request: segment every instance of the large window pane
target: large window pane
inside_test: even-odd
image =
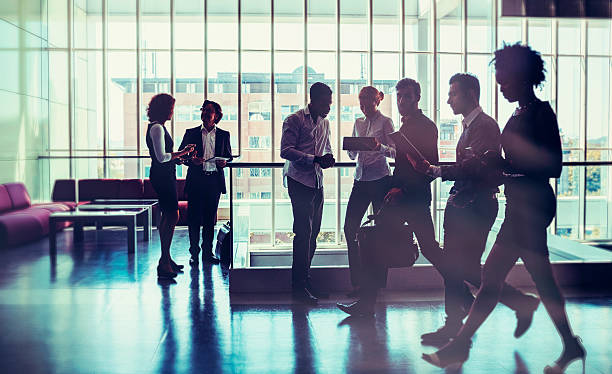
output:
[[[174,47],[177,49],[204,49],[204,1],[196,0],[182,0],[180,1],[175,1],[174,32]]]
[[[405,11],[405,51],[431,51],[433,43],[431,41],[433,34],[430,29],[431,11],[431,1],[404,1]]]
[[[419,104],[420,108],[426,116],[432,118],[433,108],[433,101],[431,97],[433,92],[432,85],[433,59],[431,55],[409,53],[405,55],[405,77],[415,79],[421,85],[421,98]],[[396,110],[395,102],[394,104],[394,110]]]
[[[304,91],[303,56],[303,52],[277,52],[274,57],[275,83],[275,88],[274,92],[275,98],[275,139],[274,145],[275,149],[274,162],[284,161],[280,158],[280,147],[282,126],[285,119],[293,113],[304,107]]]
[[[547,54],[551,53],[552,46],[552,42],[551,19],[528,19],[528,42],[531,47],[537,51],[543,54]]]
[[[488,63],[492,60],[492,56],[484,55],[468,55],[468,72],[475,75],[478,78],[480,86],[480,104],[484,111],[491,116],[494,116],[493,105],[493,98],[492,89],[495,78],[493,65]]]
[[[436,25],[438,32],[438,51],[459,52],[462,50],[462,17],[463,11],[462,2],[458,0],[453,0],[445,3],[445,7],[437,7],[437,20]]]
[[[303,50],[304,46],[303,3],[292,0],[274,0],[275,21],[274,26],[275,49],[280,50]]]
[[[241,118],[242,137],[243,145],[243,161],[267,162],[272,160],[270,143],[271,135],[271,114],[270,71],[271,65],[269,52],[244,52],[242,59],[242,95],[243,109],[246,109]]]
[[[438,60],[439,73],[438,74],[438,117],[439,147],[440,161],[455,161],[455,156],[456,144],[461,133],[461,125],[460,116],[454,115],[450,106],[446,104],[448,97],[448,84],[450,77],[456,73],[461,71],[461,55],[439,55]]]
[[[270,9],[270,1],[250,0],[242,0],[241,4],[242,19],[241,17],[242,27],[241,31],[242,45],[242,49],[251,49],[268,50],[271,48],[270,41],[271,24]]]
[[[93,51],[89,52],[77,51],[74,56],[74,110],[75,112],[74,141],[76,149],[83,149],[102,150],[104,146],[103,143],[103,99],[102,94],[103,90],[102,85],[102,53]]]
[[[136,49],[136,0],[107,0],[108,13],[107,42],[109,48]]]
[[[207,57],[208,75],[208,98],[217,102],[221,105],[224,115],[218,126],[226,130],[230,131],[232,151],[235,155],[239,154],[238,123],[239,110],[238,105],[238,56],[237,52],[209,52]],[[243,106],[241,122],[246,123],[245,111]]]
[[[336,50],[337,31],[336,26],[336,6],[335,2],[329,1],[322,1],[320,2],[308,1],[308,15],[307,38],[308,44],[307,46],[309,50]]]
[[[68,45],[68,2],[65,0],[47,0],[48,24],[48,41],[51,47],[66,48]]]
[[[373,49],[377,51],[399,51],[401,47],[401,0],[373,0]]]
[[[330,139],[334,155],[338,155],[337,143],[338,129],[338,124],[336,114],[336,93],[336,54],[333,52],[313,52],[308,55],[309,59],[308,82],[308,90],[310,86],[316,82],[322,82],[328,85],[332,91],[332,105],[329,113],[327,117],[329,121],[331,134]]]
[[[467,50],[470,52],[490,52],[494,43],[493,42],[493,34],[491,26],[491,20],[493,0],[468,0],[467,5]]]
[[[102,0],[83,0],[74,2],[73,11],[73,48],[102,48]]]
[[[375,87],[384,93],[385,97],[379,106],[379,110],[385,115],[391,118],[398,127],[400,117],[395,104],[395,85],[401,77],[401,63],[401,54],[389,53],[379,53],[374,55],[372,72],[373,76],[373,82]]]
[[[578,57],[559,57],[559,77],[561,78],[558,83],[558,103],[557,116],[560,129],[563,147],[572,148],[581,147],[581,107],[580,105],[581,101],[580,96],[581,88],[582,66]]]
[[[141,139],[140,144],[140,150],[141,154],[148,154],[148,150],[145,137],[147,129],[147,125],[149,121],[146,112],[150,99],[155,95],[159,93],[170,93],[170,52],[143,52],[141,56],[141,75],[142,79],[141,88],[141,102],[140,135]],[[167,122],[168,129],[172,132],[171,123]],[[129,138],[129,133],[126,133],[126,138]]]
[[[558,43],[558,54],[580,54],[581,50],[581,42],[582,38],[581,31],[581,22],[574,20],[559,20],[558,39],[559,41],[563,41]]]
[[[170,49],[170,1],[166,0],[147,0],[141,2],[141,48],[146,49]]]
[[[340,5],[340,47],[342,50],[365,51],[369,50],[368,11],[368,0],[341,0]]]
[[[506,44],[514,44],[522,41],[521,30],[521,19],[503,18],[498,18],[498,48],[500,48]]]
[[[603,57],[591,57],[588,59],[587,74],[587,147],[592,148],[606,148],[610,147],[610,79],[610,59]]]
[[[109,147],[111,150],[136,149],[136,143],[135,139],[137,135],[136,126],[137,122],[136,113],[137,104],[136,95],[136,52],[109,52],[107,62],[108,73],[107,92],[108,122],[108,137]]]
[[[238,46],[238,4],[237,0],[207,0],[208,21],[209,23],[207,27],[208,37],[207,43],[209,49],[232,49],[237,50]]]
[[[584,167],[571,166],[573,167],[564,166],[561,176],[557,181],[557,196],[556,235],[573,239],[577,239],[581,236],[580,229],[582,226],[581,218],[583,213],[580,207],[580,201],[582,194],[582,186],[581,182],[584,174]],[[583,152],[581,151],[564,151],[563,161],[581,161]]]
[[[610,20],[589,20],[587,25],[588,27],[588,35],[587,46],[589,54],[608,55],[610,52]]]
[[[201,116],[200,108],[204,99],[204,54],[201,50],[191,52],[176,52],[174,61],[175,67],[175,98],[176,100],[173,118],[174,122],[174,141],[177,148],[180,144],[186,129],[197,126],[201,123],[200,114]]]
[[[369,65],[366,53],[341,53],[340,62],[340,103],[334,103],[340,107],[339,126],[342,134],[352,133],[352,129],[356,118],[363,116],[360,109],[358,96],[360,89],[364,86],[368,85],[369,79]],[[345,152],[340,152],[340,161],[351,161]],[[331,109],[337,111],[337,107],[335,106]],[[334,152],[339,152],[335,148]]]

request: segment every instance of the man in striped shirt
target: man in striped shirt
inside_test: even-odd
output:
[[[294,298],[307,304],[314,304],[318,303],[317,294],[313,294],[309,272],[312,259],[316,249],[316,240],[320,230],[323,207],[323,175],[322,170],[333,166],[335,161],[331,150],[329,121],[325,118],[329,112],[332,101],[332,92],[330,87],[320,82],[315,82],[310,89],[310,102],[307,107],[298,111],[287,118],[283,124],[280,156],[286,160],[283,174],[291,201],[294,219],[293,228],[294,235],[293,244],[292,287]]]

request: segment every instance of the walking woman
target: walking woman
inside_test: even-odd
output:
[[[377,108],[384,97],[384,93],[379,91],[374,86],[367,86],[362,88],[359,94],[360,109],[365,116],[355,120],[353,131],[353,137],[374,137],[377,145],[370,151],[348,151],[349,156],[352,160],[357,159],[357,166],[355,171],[354,182],[347,207],[344,228],[345,235],[347,242],[351,283],[355,289],[347,295],[353,297],[360,296],[360,288],[363,284],[358,245],[356,239],[356,235],[368,206],[372,203],[375,212],[379,210],[386,194],[390,187],[390,180],[391,170],[386,158],[395,158],[395,152],[388,137],[394,130],[393,122],[390,118],[383,115]]]
[[[498,160],[506,176],[505,181],[506,208],[504,220],[494,245],[482,271],[482,283],[465,324],[454,339],[435,353],[422,355],[425,360],[439,367],[456,366],[467,360],[473,336],[496,306],[506,277],[518,259],[522,259],[535,284],[542,301],[563,342],[564,349],[557,361],[543,370],[545,374],[562,373],[574,360],[583,360],[583,373],[586,352],[579,338],[573,335],[567,316],[563,297],[553,275],[547,244],[547,228],[555,215],[556,200],[548,179],[560,177],[562,167],[561,144],[556,116],[548,102],[539,101],[533,90],[545,80],[543,61],[539,53],[526,46],[518,44],[508,45],[496,51],[493,61],[496,71],[496,78],[503,96],[510,102],[518,102],[519,106],[508,121],[502,133],[501,140],[506,160]]]
[[[146,134],[146,142],[151,159],[150,177],[151,183],[158,196],[161,213],[161,220],[158,224],[161,246],[161,255],[157,269],[158,278],[175,278],[177,273],[182,271],[183,265],[178,265],[171,259],[170,248],[175,227],[179,218],[178,201],[176,187],[176,164],[177,158],[191,153],[195,146],[191,144],[177,152],[173,152],[174,141],[163,124],[172,118],[175,100],[172,96],[162,93],[154,96],[150,101],[147,110],[147,114],[149,121]]]

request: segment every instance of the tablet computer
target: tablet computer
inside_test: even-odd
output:
[[[343,145],[342,149],[350,151],[372,151],[376,146],[376,139],[373,137],[343,137]]]

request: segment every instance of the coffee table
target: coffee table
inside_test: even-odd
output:
[[[113,205],[147,205],[151,207],[151,214],[155,214],[156,222],[160,223],[161,217],[161,213],[160,209],[153,209],[159,205],[159,204],[157,199],[131,199],[94,199],[89,203],[92,204]]]
[[[148,208],[132,208],[134,209],[118,210],[88,211],[81,210],[66,212],[56,212],[51,214],[49,218],[49,225],[50,229],[49,236],[49,241],[50,255],[55,256],[57,251],[56,240],[57,224],[61,222],[72,222],[75,227],[74,241],[80,241],[83,237],[82,226],[92,222],[97,223],[109,223],[125,225],[127,228],[127,235],[128,253],[134,253],[136,246],[136,218],[139,214],[143,214]]]
[[[141,213],[144,217],[143,230],[144,228],[143,239],[146,241],[150,240],[152,233],[152,204],[108,204],[88,203],[77,207],[77,211],[106,211],[127,210],[127,211],[140,209],[144,208],[145,210]],[[103,229],[103,222],[97,222],[96,227],[98,229]]]

